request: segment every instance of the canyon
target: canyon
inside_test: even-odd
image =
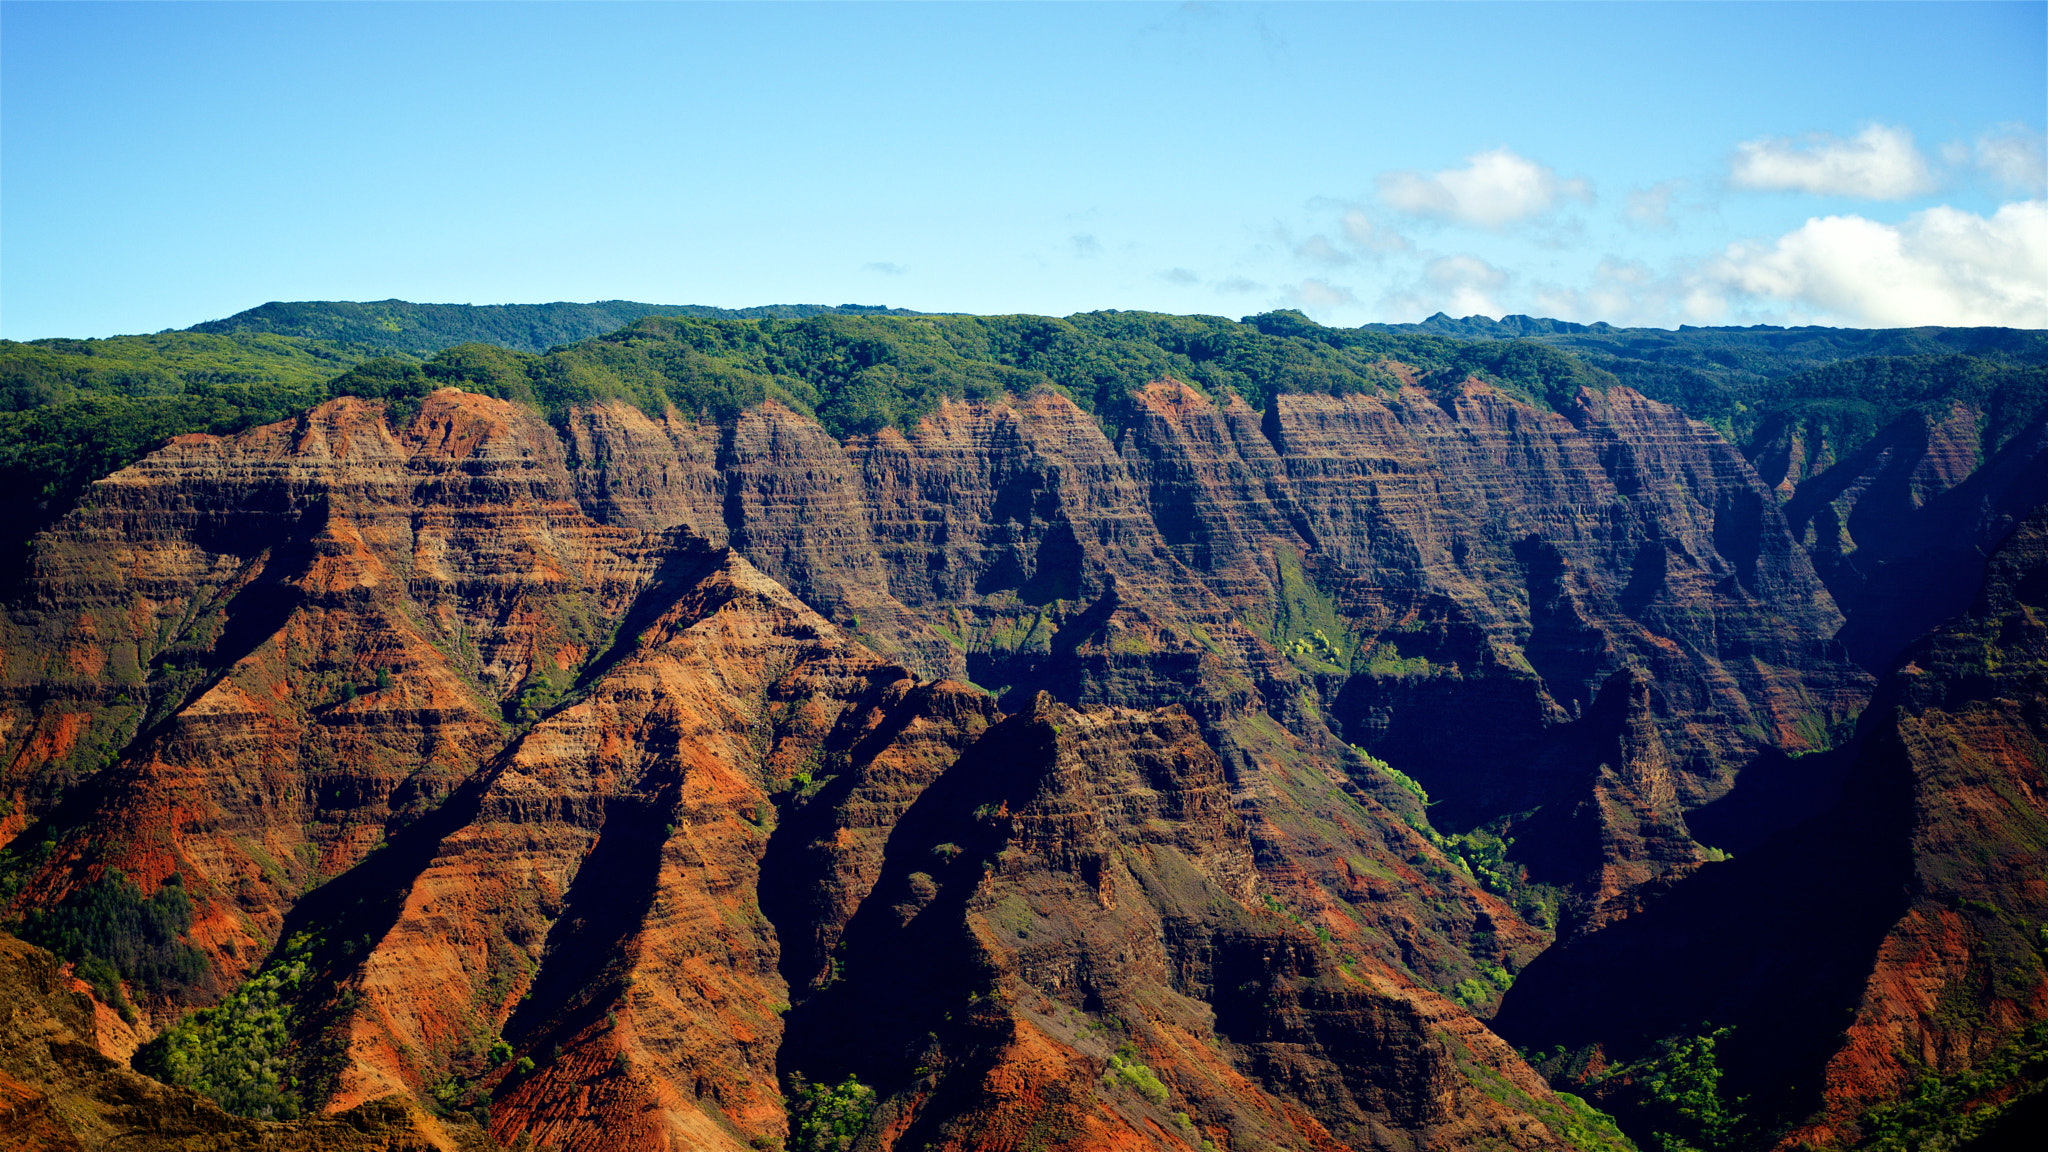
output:
[[[843,436],[773,395],[721,417],[600,397],[550,411],[451,385],[407,401],[346,395],[246,431],[179,435],[93,485],[41,533],[0,625],[0,754],[8,914],[48,943],[92,908],[183,907],[185,924],[112,978],[12,941],[0,977],[22,986],[0,1065],[11,1117],[96,1148],[124,1121],[143,1147],[238,1147],[240,1138],[361,1147],[810,1148],[848,1100],[860,1116],[835,1149],[1621,1148],[1647,1145],[1642,1083],[1675,1039],[1727,1028],[1728,1098],[1747,1100],[1751,1146],[1850,1146],[1922,1076],[1965,1073],[2048,1017],[2042,598],[2048,438],[2038,414],[1993,438],[1981,407],[1906,415],[1846,450],[1815,424],[1768,424],[1749,447],[1619,382],[1542,401],[1477,374],[1432,375],[1389,360],[1384,389],[1244,396],[1167,374],[1137,383],[1114,426],[1054,386],[944,397],[916,419]],[[261,1067],[228,1111],[223,1069]]]

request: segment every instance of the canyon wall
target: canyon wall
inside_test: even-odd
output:
[[[99,1041],[157,1069],[220,1038],[184,1014],[288,973],[288,1090],[311,1112],[344,1112],[395,1096],[486,1127],[492,1138],[569,1148],[766,1147],[791,1138],[797,1085],[871,1084],[876,1148],[1619,1147],[1619,1134],[1542,1079],[1486,1022],[1499,1009],[1528,1036],[1525,986],[1727,874],[1688,817],[1737,810],[1744,780],[1820,771],[1874,683],[1835,639],[1845,619],[1802,539],[1821,515],[1779,493],[1711,429],[1620,387],[1545,410],[1484,386],[1278,397],[1264,412],[1168,379],[1147,386],[1115,438],[1059,391],[943,404],[915,427],[841,440],[771,400],[722,425],[599,403],[548,422],[526,408],[445,388],[394,427],[385,404],[346,398],[236,437],[186,436],[97,485],[37,546],[31,578],[0,624],[0,738],[13,915],[50,916],[126,884],[190,900],[192,973],[120,988]],[[1889,906],[1839,910],[1876,933]]]

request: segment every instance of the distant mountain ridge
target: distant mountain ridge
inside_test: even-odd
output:
[[[1835,350],[1830,360],[1852,355],[1898,355],[1955,352],[1978,354],[2001,350],[2016,350],[2033,342],[2014,338],[2034,330],[1994,327],[1957,327],[1849,328],[1814,325],[1680,326],[1675,329],[1618,326],[1602,321],[1587,324],[1520,314],[1507,314],[1496,320],[1477,313],[1458,319],[1440,311],[1415,324],[1371,323],[1360,326],[1369,330],[1399,333],[1418,332],[1473,339],[1557,338],[1549,342],[1575,343],[1568,338],[1585,337],[1655,343],[1745,346],[1786,350],[1803,346]]]
[[[669,305],[620,300],[491,305],[423,304],[393,299],[369,302],[337,301],[270,302],[225,318],[191,326],[184,331],[220,335],[267,333],[308,338],[425,356],[465,343],[487,343],[534,354],[617,330],[649,315],[671,315],[705,319],[800,319],[820,315],[920,315],[912,311],[876,305],[773,305],[734,309],[697,305]]]

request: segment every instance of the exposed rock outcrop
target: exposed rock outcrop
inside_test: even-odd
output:
[[[2038,925],[2048,921],[2048,690],[2048,514],[2035,512],[1991,559],[1989,574],[1968,612],[1910,647],[1867,713],[1842,801],[1830,812],[1728,863],[1710,865],[1626,922],[1548,953],[1531,965],[1507,997],[1494,1023],[1514,1042],[1538,1050],[1598,1048],[1602,1062],[1637,1060],[1662,1038],[1732,1026],[1723,1046],[1726,1098],[1747,1097],[1753,1116],[1790,1122],[1783,1145],[1853,1143],[1866,1110],[1899,1098],[1918,1078],[1975,1069],[2004,1041],[2048,1010]]]
[[[1569,1109],[1486,1028],[1379,959],[1351,952],[1358,930],[1333,935],[1326,910],[1289,905],[1260,873],[1258,838],[1232,805],[1224,767],[1182,709],[1073,711],[1042,695],[989,733],[905,813],[890,838],[875,896],[849,922],[839,977],[791,1014],[792,1047],[813,1079],[828,1082],[853,1069],[915,1082],[890,1121],[900,1147],[1007,1148],[1030,1132],[1089,1143],[1399,1147],[1417,1136],[1436,1147],[1555,1145]],[[927,979],[908,985],[899,976],[914,956]]]
[[[880,1146],[1552,1147],[1608,1141],[1479,1020],[1557,929],[1523,886],[1572,894],[1566,928],[1612,925],[1707,858],[1685,820],[1764,748],[1798,748],[1862,702],[1868,679],[1828,645],[1840,618],[1766,486],[1712,431],[1620,388],[1551,413],[1472,382],[1446,393],[1280,397],[1266,413],[1165,380],[1146,388],[1118,440],[1058,392],[942,405],[915,428],[840,441],[772,401],[722,427],[608,404],[571,411],[558,428],[517,406],[444,389],[393,429],[381,404],[345,399],[238,437],[185,437],[104,482],[40,544],[28,594],[1,626],[0,745],[24,850],[14,909],[60,906],[116,867],[148,893],[179,876],[209,979],[135,994],[143,1037],[286,957],[295,965],[290,1060],[309,1108],[352,1109],[395,1095],[482,1118],[496,1138],[578,1149],[765,1146],[788,1137],[791,1074],[830,1084],[853,1072],[881,1090]],[[1430,821],[1515,852],[1484,877]]]
[[[1840,636],[1849,654],[1872,671],[1887,671],[1901,647],[1965,609],[1982,581],[1988,556],[2027,513],[2048,500],[2048,427],[2038,419],[2001,444],[1989,439],[1984,411],[1958,402],[1938,419],[1914,412],[1904,415],[1841,460],[1804,474],[1789,468],[1778,486],[1792,530],[1814,557],[1817,570],[1848,617]],[[1799,443],[1799,428],[1788,421],[1765,438],[1763,464],[1768,465],[1778,442]]]
[[[1761,747],[1804,748],[1862,703],[1870,682],[1829,643],[1842,620],[1763,482],[1711,429],[1620,388],[1553,415],[1474,383],[1446,397],[1410,387],[1393,396],[1281,395],[1266,414],[1167,380],[1148,386],[1114,450],[1094,422],[1061,396],[944,405],[908,436],[889,431],[837,446],[796,415],[767,404],[727,431],[674,425],[655,436],[644,418],[615,408],[583,420],[578,436],[617,425],[621,447],[578,450],[592,514],[643,527],[679,521],[727,539],[769,574],[926,675],[964,675],[1009,694],[1048,690],[1071,702],[1146,707],[1184,700],[1217,740],[1230,719],[1267,711],[1313,742],[1328,730],[1387,757],[1424,781],[1450,824],[1464,828],[1516,812],[1596,803],[1650,820],[1629,836],[1659,846],[1621,876],[1581,868],[1566,877],[1591,897],[1687,869],[1697,860],[1681,812],[1718,796]],[[1664,750],[1655,791],[1624,795],[1580,767],[1530,774],[1518,765],[1572,760],[1558,744],[1612,676],[1636,668],[1651,687],[1645,707]],[[1561,876],[1569,867],[1557,857],[1533,863]]]
[[[1310,682],[1161,542],[1135,480],[1094,424],[1060,397],[944,408],[911,439],[887,433],[843,449],[785,409],[756,408],[696,457],[705,429],[607,408],[579,415],[562,435],[518,407],[443,390],[394,431],[381,405],[346,399],[235,438],[187,437],[105,483],[41,545],[32,599],[7,621],[13,788],[37,832],[15,907],[56,907],[116,867],[148,893],[179,876],[209,979],[135,995],[144,1036],[251,975],[291,965],[289,1064],[307,1107],[344,1111],[396,1095],[486,1119],[497,1138],[570,1148],[741,1147],[785,1137],[784,1072],[846,1063],[884,1088],[891,1144],[920,1132],[956,1147],[995,1147],[1018,1134],[988,1116],[1067,1115],[1081,1144],[1186,1142],[1191,1132],[1147,1095],[1104,1088],[1102,1035],[1164,1014],[1129,1037],[1226,1141],[1238,1129],[1302,1147],[1344,1139],[1394,1147],[1425,1128],[1439,1144],[1565,1145],[1569,1113],[1481,1023],[1437,993],[1489,964],[1520,967],[1545,940],[1399,814],[1420,809],[1320,726]],[[947,799],[1000,786],[1006,764],[1035,830],[998,852],[990,882],[1043,884],[1067,903],[1069,954],[1037,960],[998,935],[1005,891],[918,951],[917,903],[983,862],[966,841],[1009,827],[1003,797],[953,813]],[[1014,972],[1012,999],[923,1046],[938,1079],[876,1042],[929,1013],[960,972],[991,963]],[[1034,718],[1003,724],[996,698],[962,682],[921,679],[851,637],[993,673]],[[872,991],[840,1021],[910,994],[917,1010],[846,1043],[812,1026],[858,986]],[[1301,1004],[1285,1025],[1243,1019],[1250,969],[1281,956],[1270,995]],[[934,862],[906,870],[901,854],[936,812],[962,822],[959,836],[915,847]],[[1360,1026],[1421,1079],[1391,1080],[1348,1035]],[[1064,750],[1020,762],[1056,710],[1072,733]],[[815,595],[837,625],[762,569]],[[623,469],[671,453],[668,472]]]
[[[0,932],[0,1148],[12,1152],[95,1152],[103,1148],[157,1152],[480,1152],[496,1147],[474,1124],[436,1119],[408,1099],[398,1098],[367,1103],[336,1115],[286,1123],[248,1120],[229,1115],[200,1094],[159,1084],[102,1055],[93,1044],[91,997],[72,990],[56,957]]]
[[[232,439],[190,435],[96,486],[92,499],[39,542],[32,600],[9,618],[5,632],[8,784],[25,815],[58,799],[50,790],[106,764],[67,800],[68,816],[46,826],[54,849],[30,893],[46,903],[112,864],[149,889],[178,872],[202,901],[192,939],[232,983],[277,941],[285,914],[299,894],[360,861],[389,834],[434,808],[504,742],[506,715],[526,693],[549,697],[595,652],[609,626],[663,560],[665,541],[593,523],[574,505],[555,434],[532,413],[450,390],[436,395],[402,431],[386,427],[381,404],[346,399]]]

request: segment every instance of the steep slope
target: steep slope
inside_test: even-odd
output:
[[[746,1137],[780,1134],[782,1103],[774,1064],[782,1033],[776,1006],[787,1002],[777,933],[759,905],[759,870],[776,822],[773,795],[827,771],[908,776],[913,790],[987,724],[993,702],[949,685],[915,686],[901,669],[876,660],[731,553],[706,549],[672,564],[646,626],[621,636],[627,650],[574,701],[549,715],[471,782],[447,819],[461,823],[414,850],[423,861],[388,914],[343,913],[342,924],[392,917],[345,979],[360,990],[330,1108],[404,1089],[421,1092],[451,1073],[495,1089],[492,1128],[568,1148],[680,1139],[699,1147],[743,1147]],[[825,844],[844,900],[858,901],[866,876],[855,844]],[[486,1062],[498,1039],[544,1066],[529,1077]],[[324,919],[316,906],[303,911],[309,925]]]
[[[33,598],[6,622],[6,752],[15,823],[43,814],[34,894],[45,905],[114,866],[148,889],[179,873],[200,903],[192,940],[232,982],[276,941],[284,913],[299,893],[356,863],[391,833],[435,806],[503,742],[505,720],[524,694],[558,692],[660,559],[649,540],[589,523],[566,497],[557,442],[545,424],[510,406],[447,392],[396,433],[382,422],[382,405],[346,399],[232,439],[190,436],[96,486],[93,500],[40,543]]]
[[[1531,1048],[1579,1052],[1567,1065],[1593,1079],[1595,1094],[1629,1112],[1647,1075],[1631,1062],[1655,1061],[1661,1041],[1733,1028],[1719,1044],[1725,1101],[1746,1097],[1749,1123],[1724,1137],[1738,1143],[1849,1144],[1885,1120],[1870,1111],[1908,1097],[1922,1077],[1949,1077],[1996,1065],[1995,1053],[2048,1009],[2048,977],[2039,930],[2048,920],[2048,710],[2048,513],[2036,512],[2006,540],[1968,612],[1910,647],[1868,711],[1840,807],[1732,862],[1709,866],[1634,918],[1539,958],[1510,992],[1495,1023],[1509,1039]],[[2020,1065],[1948,1100],[1949,1115],[2010,1100]]]
[[[1182,709],[1072,711],[1044,695],[991,731],[909,809],[889,837],[875,894],[850,921],[831,980],[790,1014],[798,1070],[825,1084],[853,1072],[896,1090],[881,1106],[888,1147],[994,1148],[1027,1145],[1389,1147],[1547,1146],[1562,1140],[1585,1115],[1551,1094],[1489,1031],[1383,962],[1351,954],[1310,909],[1292,912],[1258,868],[1262,837],[1231,806],[1226,770]],[[913,964],[926,976],[911,984],[900,977]]]
[[[1117,446],[1060,394],[941,405],[905,435],[891,430],[838,443],[772,401],[744,414],[730,430],[671,419],[658,424],[619,404],[582,411],[571,421],[580,498],[595,517],[644,530],[682,522],[733,547],[881,650],[930,675],[964,675],[1011,698],[1049,689],[1065,701],[1147,707],[1184,700],[1220,745],[1244,718],[1270,713],[1326,757],[1339,735],[1418,776],[1441,805],[1433,816],[1459,831],[1541,809],[1549,826],[1524,837],[1526,863],[1598,904],[1698,859],[1681,813],[1726,791],[1735,774],[1765,746],[1805,747],[1862,703],[1869,681],[1827,644],[1841,621],[1767,490],[1736,452],[1703,426],[1621,389],[1554,415],[1473,381],[1445,396],[1410,387],[1392,396],[1279,395],[1263,416],[1233,397],[1219,404],[1177,380],[1143,389]],[[1602,689],[1634,674],[1646,684],[1642,754],[1632,766],[1585,750],[1622,737],[1621,719],[1586,719]],[[1618,866],[1603,846],[1618,838],[1644,847]]]
[[[10,898],[32,926],[85,922],[124,901],[191,911],[173,944],[197,950],[198,970],[103,966],[96,935],[75,958],[136,1010],[139,1067],[272,1113],[349,1108],[395,1094],[557,1147],[743,1146],[788,1135],[784,1074],[847,1059],[837,1041],[783,1029],[860,970],[877,999],[945,985],[964,957],[955,945],[910,953],[875,977],[868,925],[897,905],[899,847],[929,787],[976,790],[1016,740],[990,696],[961,683],[922,681],[870,652],[739,555],[677,524],[606,527],[575,506],[570,438],[503,402],[444,389],[392,428],[386,405],[347,398],[234,437],[187,436],[105,482],[39,546],[33,590],[7,621],[13,820],[33,822],[8,868]],[[1090,806],[1125,807],[1134,770],[1167,797],[1159,819],[1193,824],[1184,856],[1221,867],[1212,897],[1256,921],[1238,956],[1294,954],[1283,996],[1310,997],[1335,1021],[1369,1018],[1384,1050],[1408,1053],[1423,1081],[1385,1073],[1328,1023],[1303,1085],[1289,1036],[1225,1038],[1203,1020],[1238,1003],[1236,987],[1148,968],[1062,1027],[1102,1032],[1154,1000],[1173,1003],[1170,1038],[1217,1123],[1312,1147],[1340,1129],[1392,1147],[1426,1129],[1447,1145],[1595,1146],[1604,1138],[1457,1005],[1432,991],[1524,964],[1544,941],[1422,832],[1409,794],[1321,736],[1290,733],[1259,702],[1300,680],[1148,535],[1149,517],[1098,428],[1050,394],[1017,408],[949,407],[915,442],[883,435],[856,447],[961,495],[949,502],[929,488],[903,506],[951,509],[963,570],[1000,572],[973,611],[983,633],[1041,575],[1066,591],[1031,608],[1081,634],[1014,665],[1100,709],[1124,697],[1181,693],[1232,758],[1227,769],[1190,713],[1082,712],[1068,722],[1103,738],[1056,759],[1061,786]],[[815,426],[768,405],[736,425],[719,450],[735,463],[721,498],[769,562],[809,584],[856,589],[928,612],[958,575],[891,584],[907,565],[860,560],[907,555],[928,520],[908,519],[886,549],[859,504],[830,499],[844,481]],[[933,1056],[969,1070],[915,1122],[979,1148],[977,1076],[1032,1083],[973,1034],[943,1039]],[[1147,842],[1149,818],[1047,826],[1030,845],[1051,861],[1110,858]],[[1182,1125],[1150,1104],[1087,1114],[1075,1147],[1189,1138]],[[1100,1069],[1025,1030],[1020,1043],[1089,1085]],[[861,1063],[896,1098],[915,1077],[894,1058]],[[1088,766],[1135,744],[1139,766],[1091,783]],[[992,519],[1014,536],[991,560],[975,538]],[[1059,705],[1015,684],[1009,696],[1039,713]],[[1129,931],[1192,911],[1168,900]]]
[[[393,1096],[503,1138],[572,1148],[801,1145],[837,1109],[876,1147],[1598,1147],[1615,1139],[1497,1038],[1488,1018],[1658,1133],[1658,1092],[1732,1069],[1694,1144],[1775,1139],[1784,1120],[1819,1142],[1849,1140],[1901,1083],[1884,1053],[1918,1046],[1949,1098],[2000,1098],[2012,1030],[2048,1010],[2025,974],[2036,862],[1983,845],[2032,845],[2031,591],[1919,665],[1931,679],[1865,713],[1861,744],[1835,749],[1873,684],[1834,637],[1869,663],[1902,602],[1933,612],[1927,556],[1955,587],[2035,499],[2040,426],[1954,404],[1825,460],[1790,440],[1758,470],[1714,430],[1549,350],[1331,332],[1279,313],[1249,323],[1109,313],[1071,319],[830,316],[742,323],[661,318],[543,357],[470,346],[425,365],[382,360],[333,384],[373,392],[231,436],[182,436],[93,488],[45,535],[0,625],[0,897],[24,934],[60,950],[98,997],[97,1043],[254,1116],[353,1108]],[[1770,832],[1826,807],[1831,815],[1765,848]],[[1979,687],[2018,713],[1970,713]],[[29,1116],[41,1090],[1,1085]]]
[[[1936,418],[1909,412],[1837,462],[1823,433],[1810,446],[1797,423],[1784,421],[1765,444],[1767,472],[1786,501],[1786,515],[1848,618],[1839,635],[1851,656],[1872,670],[1884,670],[1904,645],[1966,608],[1982,580],[1988,555],[2030,510],[2048,500],[2048,422],[2038,415],[2017,429],[2000,428],[1979,406],[1958,402]]]
[[[287,1124],[252,1121],[229,1115],[196,1093],[156,1083],[101,1055],[94,1045],[90,997],[73,989],[54,956],[0,933],[0,1148],[12,1152],[93,1152],[104,1147],[147,1152],[228,1152],[234,1150],[289,1152],[452,1152],[493,1147],[487,1136],[470,1124],[437,1120],[409,1102],[394,1099],[370,1103],[341,1114]]]

